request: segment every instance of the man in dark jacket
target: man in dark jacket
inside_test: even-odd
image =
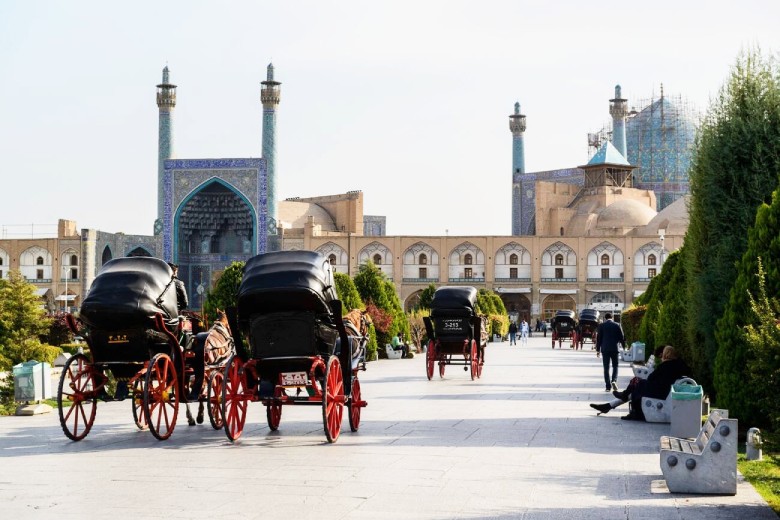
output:
[[[625,341],[624,335],[621,326],[612,320],[612,314],[608,312],[604,315],[605,321],[599,325],[597,332],[596,347],[597,357],[601,356],[603,361],[604,376],[605,384],[605,391],[610,391],[616,383],[618,372],[618,359],[619,345],[623,345]],[[609,372],[610,362],[612,365],[612,372],[611,377]]]
[[[620,418],[626,420],[644,420],[641,404],[642,397],[647,397],[659,399],[666,399],[674,382],[690,374],[689,368],[685,362],[677,357],[675,349],[668,345],[663,349],[662,362],[649,375],[646,380],[636,377],[632,379],[625,390],[612,392],[616,399],[608,403],[589,405],[601,413],[607,413],[612,409],[631,400],[631,410],[629,414]]]

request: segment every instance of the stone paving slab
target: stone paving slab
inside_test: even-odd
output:
[[[279,432],[269,432],[262,404],[251,403],[243,436],[234,444],[207,423],[189,428],[182,417],[169,441],[159,441],[133,425],[129,402],[99,403],[95,426],[87,438],[74,444],[63,435],[56,414],[0,418],[0,517],[12,519],[73,519],[89,517],[156,519],[244,518],[347,519],[662,519],[778,519],[753,488],[740,478],[736,497],[669,494],[659,467],[659,437],[668,433],[669,425],[621,421],[619,411],[598,417],[587,403],[604,401],[611,395],[603,391],[601,362],[591,350],[550,349],[550,338],[532,337],[526,347],[490,343],[482,379],[473,382],[460,366],[448,366],[444,377],[426,381],[423,355],[410,360],[384,360],[372,363],[360,377],[368,407],[363,410],[360,432],[351,433],[346,418],[337,444],[326,443],[319,407],[284,407]],[[621,364],[620,386],[632,377],[629,364]]]

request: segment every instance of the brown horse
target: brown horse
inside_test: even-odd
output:
[[[204,403],[203,388],[211,371],[221,369],[225,362],[235,351],[234,342],[226,313],[217,308],[217,318],[207,332],[198,334],[193,342],[193,349],[194,355],[192,363],[195,377],[190,395],[190,401],[199,400],[199,406],[197,416],[197,423],[202,423],[204,416]],[[195,425],[188,404],[186,414],[190,425]]]
[[[347,314],[342,317],[345,326],[348,332],[356,339],[352,341],[352,358],[357,357],[364,353],[369,337],[368,328],[372,323],[370,315],[365,311],[358,309],[352,309]]]

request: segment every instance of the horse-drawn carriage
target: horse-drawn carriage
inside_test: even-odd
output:
[[[357,326],[363,330],[348,330],[342,318],[341,303],[337,297],[330,262],[319,253],[308,251],[282,251],[257,255],[246,263],[238,295],[238,327],[241,333],[237,337],[240,355],[233,356],[226,365],[223,398],[226,436],[232,440],[238,439],[244,429],[248,403],[260,401],[266,406],[266,415],[269,429],[278,430],[284,405],[321,405],[325,435],[329,442],[335,442],[340,433],[344,404],[348,407],[349,423],[352,431],[358,431],[361,409],[367,404],[362,400],[358,372],[365,369],[366,345],[368,338],[366,315]],[[242,337],[249,341],[245,349]]]
[[[215,430],[223,425],[219,400],[220,377],[215,375],[226,356],[201,360],[207,345],[215,342],[210,333],[199,333],[200,322],[179,315],[173,272],[167,263],[160,259],[148,257],[117,258],[106,263],[94,281],[82,305],[78,320],[68,313],[67,320],[70,330],[84,338],[89,348],[88,354],[78,353],[67,361],[60,379],[57,398],[60,422],[65,435],[75,441],[83,439],[89,432],[94,422],[98,400],[122,400],[128,392],[132,398],[132,414],[138,429],[148,429],[157,439],[164,440],[171,435],[176,425],[179,403],[197,400],[201,402],[199,422],[203,420],[203,401],[207,401],[210,420]],[[216,341],[226,353],[233,348],[228,329],[223,340]],[[116,394],[112,397],[107,390],[116,381]],[[204,394],[203,383],[206,375],[209,382]],[[195,424],[188,407],[187,412],[191,424]]]
[[[558,310],[552,321],[552,346],[553,350],[557,341],[560,350],[564,341],[572,342],[570,348],[574,348],[577,344],[577,323],[574,311],[570,310]]]
[[[580,314],[577,329],[578,346],[580,349],[584,347],[585,340],[589,340],[593,345],[592,349],[595,349],[596,337],[599,321],[599,311],[595,309],[586,309],[581,310]]]
[[[440,378],[444,376],[446,365],[464,365],[464,370],[470,370],[471,380],[481,377],[484,360],[484,351],[488,337],[486,318],[477,314],[475,308],[477,291],[474,287],[450,286],[437,289],[432,300],[430,317],[425,317],[424,321],[429,341],[426,354],[426,373],[429,380],[433,377],[434,367],[438,362]],[[463,355],[463,360],[452,357]]]

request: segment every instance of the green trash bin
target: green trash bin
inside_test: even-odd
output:
[[[703,391],[702,386],[698,385],[693,379],[685,378],[672,385],[671,394],[672,405],[671,414],[671,429],[670,434],[673,437],[686,438],[695,438],[700,431],[702,424],[702,409]]]
[[[36,361],[29,361],[18,364],[13,367],[14,386],[14,397],[16,401],[21,402],[40,401],[40,400],[52,398],[51,372],[51,368],[49,364]]]

